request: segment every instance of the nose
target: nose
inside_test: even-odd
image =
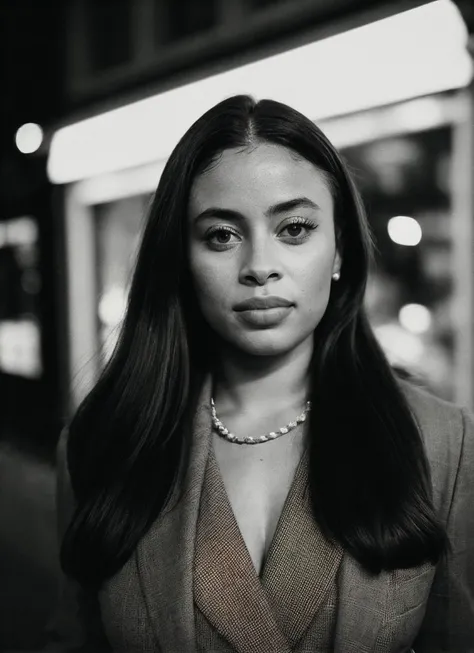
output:
[[[255,286],[253,285],[263,286],[270,280],[276,281],[281,278],[281,270],[271,245],[265,241],[259,243],[249,244],[245,252],[243,264],[240,271],[239,280],[242,284],[249,286]]]

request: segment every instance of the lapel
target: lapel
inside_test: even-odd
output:
[[[202,500],[196,544],[195,573],[195,595],[199,607],[208,620],[231,644],[239,653],[276,651],[289,652],[300,640],[322,605],[335,578],[342,558],[342,548],[326,541],[313,519],[309,501],[305,493],[307,476],[307,453],[303,454],[286,500],[264,565],[262,580],[258,577],[235,518],[211,447]]]
[[[295,477],[281,515],[274,537],[270,546],[264,568],[262,581],[278,623],[290,641],[292,648],[296,646],[324,603],[331,586],[335,581],[343,554],[341,547],[326,540],[314,520],[307,488],[308,452],[305,451],[295,473]]]
[[[201,503],[196,545],[194,576],[194,586],[197,605],[211,625],[220,632],[238,653],[268,653],[275,651],[291,653],[288,642],[275,621],[263,588],[238,527],[211,447]]]
[[[196,526],[202,486],[210,442],[211,420],[209,403],[211,394],[211,380],[209,376],[204,382],[194,422],[192,450],[182,501],[176,508],[161,515],[152,526],[137,548],[138,572],[149,616],[157,640],[164,651],[185,651],[191,653],[196,652],[192,574]]]
[[[389,605],[390,573],[385,571],[378,575],[371,575],[366,571],[350,556],[346,554],[343,559],[338,586],[338,606],[334,653],[346,653],[355,649],[359,653],[366,653],[375,652],[376,638],[385,616],[394,607]],[[383,653],[391,649],[377,645],[377,653]]]

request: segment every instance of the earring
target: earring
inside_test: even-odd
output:
[[[334,281],[338,281],[340,278],[340,272],[337,271],[333,273],[332,278]]]

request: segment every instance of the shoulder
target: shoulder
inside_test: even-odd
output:
[[[462,435],[463,423],[463,409],[458,405],[435,396],[422,387],[405,380],[398,382],[401,388],[424,436],[445,438],[448,432],[453,434],[456,437]]]
[[[407,400],[421,434],[430,467],[435,497],[441,504],[451,496],[457,476],[461,468],[474,463],[474,432],[472,416],[468,410],[457,405],[434,396],[424,389],[402,380],[400,386]]]

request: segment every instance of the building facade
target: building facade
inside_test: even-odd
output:
[[[299,108],[318,123],[345,156],[363,192],[377,246],[377,260],[371,274],[366,303],[373,326],[392,363],[406,368],[440,396],[474,406],[472,177],[472,138],[471,63],[467,53],[467,30],[457,6],[451,2],[413,3],[375,3],[363,13],[358,2],[218,1],[195,4],[148,0],[95,3],[77,0],[71,5],[71,27],[68,125],[58,129],[53,138],[48,171],[63,196],[65,291],[64,403],[70,415],[92,385],[115,342],[126,301],[134,261],[146,213],[168,153],[193,116],[192,112],[166,111],[166,107],[200,106],[243,85],[242,76],[251,92],[266,92]],[[304,92],[311,80],[320,93]],[[357,93],[351,93],[351,79],[357,79]],[[437,72],[430,87],[430,68]],[[76,163],[66,170],[69,155]],[[145,123],[150,112],[156,122]],[[277,85],[270,86],[277,69]]]

